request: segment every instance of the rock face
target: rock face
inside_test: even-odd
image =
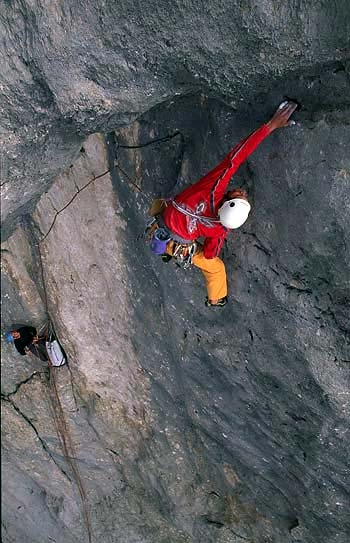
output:
[[[197,91],[226,100],[232,107],[241,109],[243,99],[257,103],[257,94],[265,101],[278,86],[282,93],[295,91],[295,80],[302,79],[300,86],[303,90],[304,106],[316,111],[320,109],[333,110],[350,101],[343,85],[334,85],[331,77],[329,92],[324,94],[319,80],[330,65],[336,70],[346,70],[349,42],[349,9],[347,0],[335,0],[331,8],[318,0],[302,7],[292,2],[284,5],[277,2],[254,0],[248,6],[246,2],[203,2],[199,0],[184,3],[179,0],[163,2],[153,1],[138,5],[132,0],[117,4],[111,0],[96,3],[90,2],[54,1],[49,4],[38,1],[11,2],[3,6],[1,28],[3,51],[1,97],[1,181],[6,182],[2,213],[7,222],[4,226],[6,235],[13,227],[14,219],[32,207],[59,172],[73,162],[86,135],[128,124],[142,113],[177,95]],[[294,86],[286,86],[286,78],[294,82]]]
[[[8,345],[3,344],[3,542],[20,542],[227,543],[346,543],[349,539],[349,315],[350,193],[349,66],[345,59],[347,3],[337,2],[330,14],[321,2],[300,10],[266,2],[204,5],[200,2],[145,5],[106,2],[97,6],[60,2],[45,6],[38,2],[4,7],[4,33],[8,60],[3,98],[3,122],[8,133],[2,162],[3,206],[2,286],[4,330],[17,323],[43,325],[49,312],[70,364],[48,372],[43,362],[18,356]],[[267,119],[284,94],[297,97],[303,104],[295,127],[273,133],[238,172],[232,184],[248,188],[254,211],[245,225],[227,240],[223,253],[228,273],[230,304],[216,312],[204,307],[204,281],[198,269],[184,270],[153,257],[141,237],[151,199],[172,194],[197,179],[220,160],[234,144]]]

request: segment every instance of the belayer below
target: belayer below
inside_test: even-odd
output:
[[[25,355],[30,352],[43,361],[48,361],[49,359],[46,350],[45,342],[45,338],[38,337],[36,328],[29,326],[24,326],[12,331],[6,333],[6,339],[9,343],[13,343],[16,349],[21,355]]]
[[[42,361],[49,362],[49,365],[54,366],[62,366],[68,361],[65,353],[57,338],[51,322],[50,322],[45,325],[43,333],[39,337],[35,327],[29,326],[24,326],[8,332],[5,335],[6,341],[14,345],[19,354],[24,355],[31,353]]]
[[[291,101],[286,101],[281,103],[272,118],[234,147],[222,162],[197,182],[181,192],[172,199],[159,199],[153,202],[150,212],[153,219],[149,224],[146,232],[151,242],[151,251],[162,256],[163,261],[167,261],[174,257],[187,268],[192,263],[202,270],[206,281],[207,293],[206,306],[211,307],[221,307],[227,304],[227,283],[225,266],[219,255],[225,239],[229,231],[241,227],[248,217],[251,208],[245,190],[237,189],[226,192],[229,182],[242,163],[249,157],[264,139],[276,129],[294,124],[290,118],[299,105]],[[205,237],[203,245],[195,240]]]

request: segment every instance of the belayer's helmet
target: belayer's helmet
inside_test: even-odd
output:
[[[9,343],[14,343],[14,339],[12,333],[13,332],[7,332],[4,337],[5,337],[5,340]]]
[[[231,229],[235,229],[240,227],[247,220],[251,207],[248,201],[244,199],[239,198],[235,198],[224,202],[220,208],[218,213],[221,224],[227,228]]]

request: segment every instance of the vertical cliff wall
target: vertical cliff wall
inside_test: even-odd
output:
[[[241,232],[229,238],[224,253],[230,284],[230,304],[219,313],[205,309],[203,279],[196,269],[187,272],[153,258],[140,238],[150,197],[173,192],[215,163],[229,142],[235,142],[253,127],[249,112],[235,112],[220,103],[195,96],[150,113],[127,130],[90,137],[81,149],[80,157],[41,199],[36,211],[4,245],[5,320],[41,323],[45,316],[36,245],[54,225],[40,245],[49,310],[69,358],[69,366],[54,371],[86,496],[93,539],[132,541],[319,541],[326,533],[328,541],[347,541],[347,480],[348,363],[347,344],[348,247],[347,164],[348,128],[330,120],[306,121],[271,136],[241,170],[234,183],[249,187],[255,211]],[[46,541],[49,535],[57,541],[88,540],[76,479],[62,453],[50,415],[50,389],[42,363],[23,360],[6,350],[4,379],[5,409],[5,532],[10,540]],[[176,129],[186,136],[134,150],[124,150],[116,145],[138,145],[165,135],[164,126],[172,134]],[[110,169],[78,194],[85,184]],[[123,172],[114,167],[115,152]],[[129,180],[142,187],[141,194]],[[76,195],[65,211],[59,212]],[[40,514],[41,523],[32,522]]]
[[[86,135],[96,132],[111,130],[131,122],[142,113],[174,96],[194,92],[203,92],[226,100],[233,108],[241,108],[243,100],[256,101],[257,95],[268,96],[280,81],[306,76],[303,88],[311,91],[307,104],[316,110],[321,105],[332,110],[337,102],[350,103],[342,86],[332,85],[331,95],[321,97],[319,79],[330,64],[339,63],[335,69],[345,69],[349,58],[349,10],[347,0],[336,0],[331,7],[324,1],[285,4],[277,1],[229,2],[178,1],[137,3],[128,1],[117,4],[108,0],[100,4],[58,1],[50,2],[36,0],[4,3],[1,14],[2,52],[3,61],[0,104],[1,110],[2,181],[11,180],[11,185],[5,182],[2,215],[7,218],[4,233],[9,232],[18,216],[33,206],[55,176],[74,160]]]
[[[2,525],[4,542],[54,542],[221,543],[346,543],[349,538],[348,428],[349,422],[349,156],[349,65],[347,59],[347,3],[337,2],[330,14],[328,6],[318,1],[312,7],[271,3],[222,5],[176,2],[166,6],[104,3],[98,6],[33,2],[4,5],[3,18],[7,65],[2,98],[4,137],[2,165],[3,216],[2,271],[2,329],[21,323],[42,326],[49,312],[70,364],[51,372],[35,358],[22,357],[2,342],[3,514]],[[296,116],[297,126],[273,133],[238,172],[232,186],[246,186],[254,210],[245,226],[227,239],[222,255],[227,265],[230,303],[218,312],[204,307],[204,282],[198,269],[184,271],[171,262],[166,265],[151,255],[141,236],[151,198],[172,195],[216,164],[232,146],[269,117],[284,95],[297,97],[304,107]]]

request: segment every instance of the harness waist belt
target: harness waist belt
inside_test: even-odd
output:
[[[188,240],[180,237],[170,230],[165,224],[161,216],[159,214],[157,217],[157,221],[160,227],[164,228],[169,234],[172,240],[173,240],[181,244],[190,244],[194,243],[194,240]]]

